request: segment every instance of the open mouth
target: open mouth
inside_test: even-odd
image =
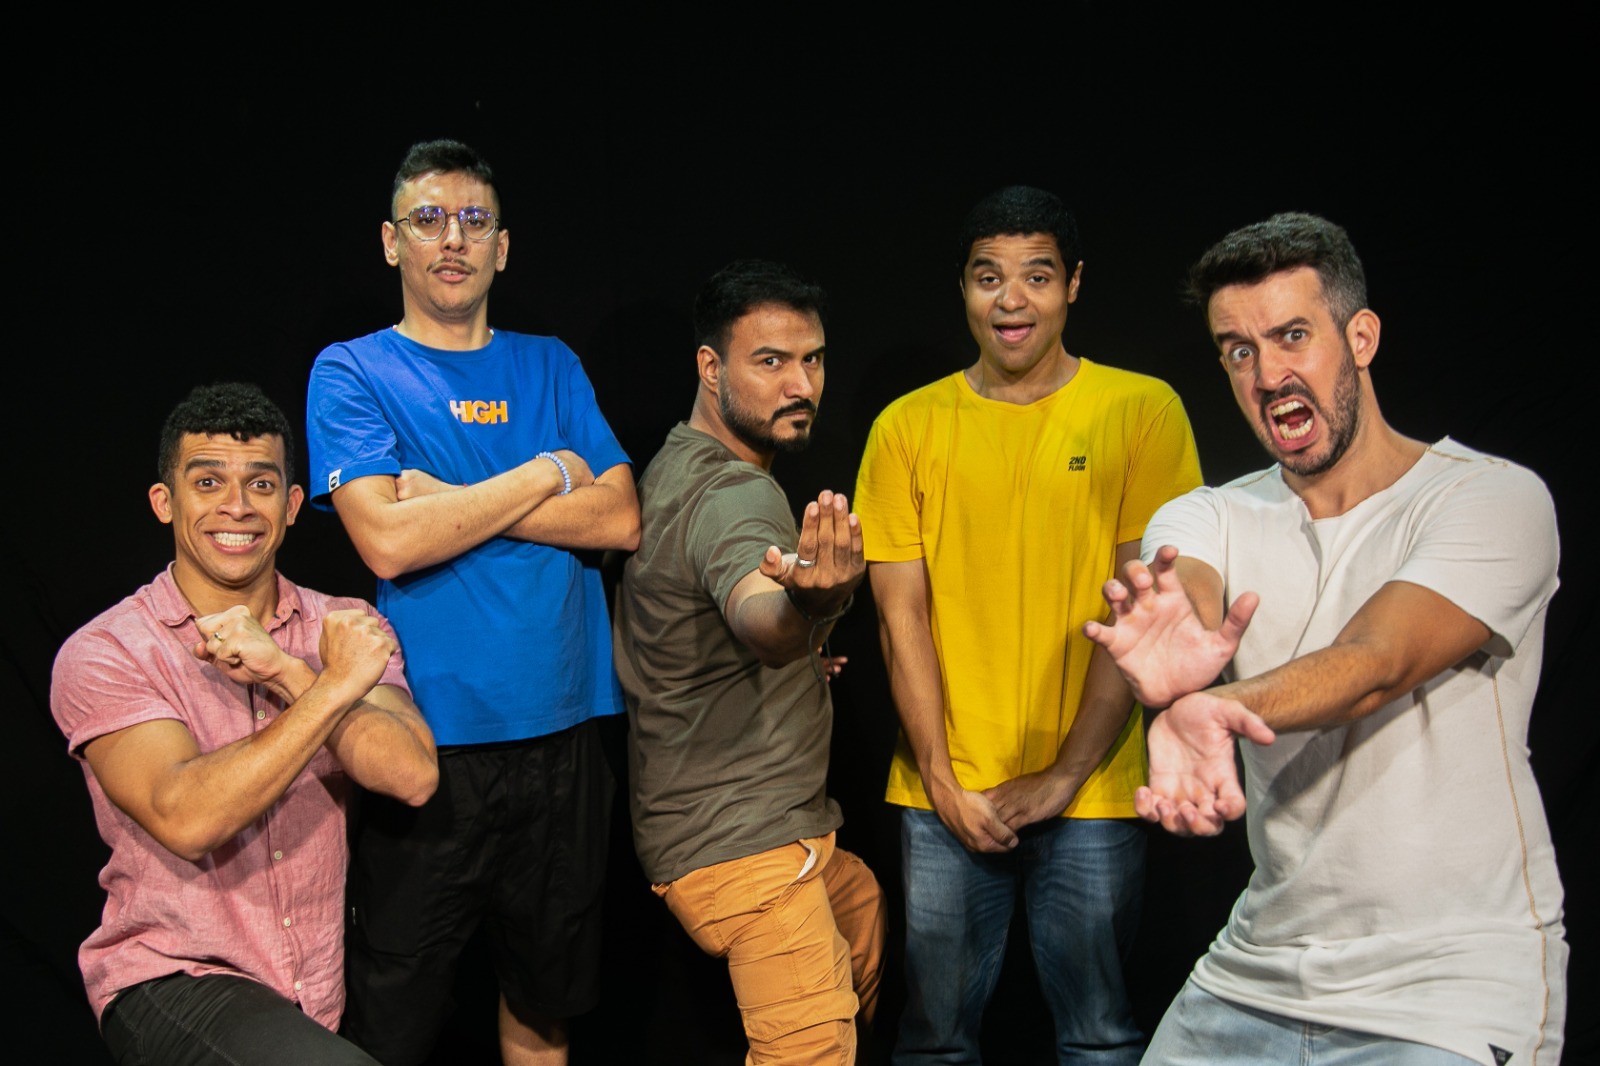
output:
[[[230,548],[240,548],[250,546],[259,538],[260,534],[252,533],[224,532],[217,532],[210,535],[219,546]]]
[[[1007,324],[994,326],[996,334],[1005,342],[1011,344],[1019,343],[1029,335],[1033,328],[1032,324]]]
[[[1305,438],[1314,430],[1316,421],[1314,409],[1297,399],[1289,398],[1266,407],[1266,412],[1278,438],[1286,444],[1292,444]]]

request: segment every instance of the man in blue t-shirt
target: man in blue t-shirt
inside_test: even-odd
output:
[[[614,782],[600,748],[595,719],[621,712],[598,557],[606,549],[634,550],[639,537],[639,510],[629,462],[598,409],[592,387],[574,353],[559,340],[490,329],[487,290],[507,259],[509,240],[489,166],[473,149],[452,140],[413,145],[395,177],[391,218],[381,227],[385,258],[401,273],[404,316],[396,326],[324,349],[315,362],[308,391],[308,436],[315,505],[336,510],[363,560],[379,578],[376,602],[400,636],[412,690],[440,745],[441,784],[434,799],[418,810],[366,796],[352,836],[345,1034],[388,1066],[426,1061],[442,1025],[459,953],[480,922],[488,921],[500,988],[500,1043],[505,1062],[566,1062],[565,1019],[592,1008],[598,996],[600,908]]]

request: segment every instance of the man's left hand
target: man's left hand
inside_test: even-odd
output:
[[[1059,816],[1076,796],[1077,787],[1071,779],[1048,769],[1021,775],[985,790],[983,794],[993,803],[999,815],[1008,827],[1014,831],[1028,825]]]

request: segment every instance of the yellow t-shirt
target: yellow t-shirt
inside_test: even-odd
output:
[[[1159,379],[1084,361],[1066,386],[1030,405],[984,399],[957,372],[896,400],[874,421],[853,497],[870,563],[926,559],[931,591],[932,640],[941,666],[947,735],[956,778],[967,789],[984,789],[1054,762],[1080,703],[1093,644],[1080,631],[1084,622],[1104,617],[1103,583],[1113,575],[1116,546],[1139,538],[1159,505],[1201,484],[1198,458],[1188,418],[1176,393]],[[1095,818],[1134,816],[1133,793],[1146,779],[1142,715],[1136,714],[1064,814]],[[890,770],[887,801],[931,810],[903,732]]]

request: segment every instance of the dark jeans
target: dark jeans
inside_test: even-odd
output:
[[[308,1017],[291,1001],[253,980],[229,975],[192,976],[177,974],[134,985],[120,992],[104,1012],[101,1032],[116,1061],[124,1066],[164,1066],[182,1064],[198,1066],[283,1066],[379,1066],[369,1055]]]

